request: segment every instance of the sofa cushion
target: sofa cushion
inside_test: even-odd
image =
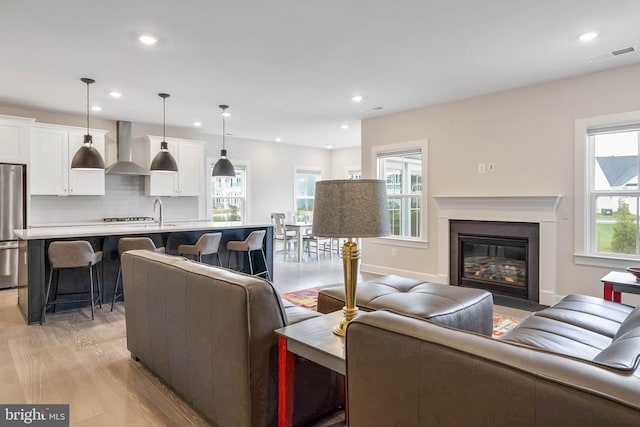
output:
[[[561,354],[587,360],[592,360],[611,344],[612,339],[607,336],[558,320],[539,316],[528,316],[518,326],[497,339],[523,344]]]
[[[633,308],[628,306],[594,297],[583,295],[568,295],[553,306],[547,309],[534,313],[534,316],[545,317],[557,320],[564,323],[570,324],[613,338],[621,325],[629,315]]]
[[[491,293],[483,290],[454,286],[430,283],[393,275],[387,275],[358,284],[356,300],[356,305],[364,311],[373,311],[385,309],[437,322],[449,326],[491,336],[492,328],[493,298]],[[344,285],[321,289],[318,299],[318,312],[327,313],[341,309],[344,305],[345,297]]]
[[[614,341],[618,340],[621,336],[634,329],[640,330],[640,305],[633,310],[620,326],[614,338]]]
[[[298,306],[285,299],[281,299],[284,310],[286,317],[286,324],[294,324],[314,317],[318,317],[322,315],[322,314],[308,308]]]
[[[595,362],[619,369],[626,370],[635,370],[640,362],[640,326],[630,330],[621,336],[615,339],[613,343],[599,354],[594,360]]]

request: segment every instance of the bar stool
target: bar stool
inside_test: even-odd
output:
[[[166,252],[164,247],[157,248],[152,240],[148,237],[131,237],[129,238],[120,238],[118,242],[118,253],[120,257],[125,251],[134,250],[148,250],[158,252]],[[121,281],[122,273],[121,266],[120,264],[118,271],[112,298],[111,311],[113,311],[116,298],[122,295],[122,293],[118,293],[119,283]]]
[[[48,256],[50,264],[50,272],[48,284],[42,307],[41,325],[45,322],[46,311],[48,307],[54,306],[54,311],[56,304],[67,303],[73,303],[87,301],[91,301],[91,318],[94,319],[94,308],[96,300],[94,296],[94,284],[93,275],[94,269],[96,274],[97,290],[98,295],[97,300],[100,307],[102,307],[101,288],[99,278],[97,271],[97,264],[101,262],[102,258],[102,251],[95,252],[88,241],[57,241],[50,244],[48,250]],[[73,269],[76,268],[89,268],[90,290],[91,300],[58,301],[58,286],[60,270],[65,269]],[[54,271],[56,273],[56,277],[54,293],[54,301],[49,302]],[[62,295],[78,294],[76,292],[61,294]]]
[[[216,233],[206,233],[202,235],[194,245],[179,245],[178,250],[178,255],[190,255],[197,256],[199,262],[202,262],[202,255],[207,255],[216,254],[219,266],[222,266],[220,256],[218,252],[220,242],[222,237],[222,233],[218,232]]]
[[[229,251],[228,268],[230,268],[231,251],[236,251],[236,261],[239,268],[238,256],[238,252],[247,252],[251,275],[260,275],[265,274],[267,279],[271,281],[268,266],[265,254],[263,248],[263,242],[266,234],[266,230],[253,230],[244,241],[231,241],[227,242],[227,250]],[[254,273],[251,252],[255,251],[260,250],[262,255],[265,266],[265,270],[258,273]]]

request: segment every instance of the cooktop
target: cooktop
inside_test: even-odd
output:
[[[103,218],[104,223],[105,222],[133,222],[152,221],[155,219],[151,217],[114,217],[112,218]]]

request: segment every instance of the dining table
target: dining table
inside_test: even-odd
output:
[[[285,223],[286,231],[292,230],[296,230],[297,246],[297,262],[302,262],[303,246],[303,240],[304,236],[310,234],[310,232],[306,232],[311,230],[313,226],[312,223],[306,222],[294,222],[290,223]]]

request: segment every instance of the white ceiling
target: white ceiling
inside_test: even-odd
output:
[[[270,141],[280,136],[283,143],[336,148],[360,145],[360,120],[433,104],[640,62],[640,52],[590,62],[589,57],[640,44],[640,0],[273,0],[163,0],[0,0],[0,103],[36,109],[79,114],[85,113],[86,92],[80,77],[92,77],[98,82],[91,86],[91,101],[104,109],[91,115],[109,119],[161,124],[163,103],[156,93],[167,92],[167,126],[191,127],[192,121],[201,120],[203,132],[221,134],[220,104],[229,104],[232,115],[227,121],[227,132],[235,136]],[[145,31],[159,36],[158,44],[145,48],[136,38]],[[588,45],[576,39],[584,31],[597,31],[601,35]],[[118,101],[107,94],[114,89],[125,93]],[[358,105],[350,98],[357,93],[365,97]],[[342,131],[341,124],[351,125]]]

